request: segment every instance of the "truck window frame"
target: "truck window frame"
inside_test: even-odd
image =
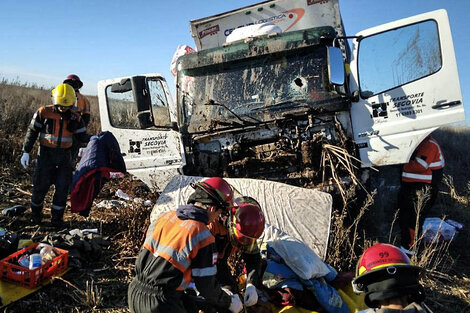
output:
[[[375,33],[371,35],[360,38],[358,45],[357,52],[357,83],[358,87],[359,95],[362,99],[367,99],[369,98],[409,84],[438,73],[443,67],[443,57],[442,48],[440,35],[439,26],[438,22],[434,19],[427,19],[423,20],[413,23],[390,29],[385,30],[381,32]],[[424,23],[429,21],[434,22],[435,26],[436,26],[437,36],[438,45],[439,49],[440,65],[439,69],[433,72],[428,74],[406,82],[381,91],[375,93],[370,95],[364,95],[361,87],[360,70],[360,61],[359,57],[360,53],[360,47],[363,40],[372,37],[385,33],[392,31],[395,31],[399,29],[404,28],[415,25]]]

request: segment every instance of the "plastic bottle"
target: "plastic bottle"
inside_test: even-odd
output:
[[[121,189],[118,189],[115,194],[118,197],[125,200],[130,200],[130,196],[122,191]]]
[[[52,246],[47,245],[43,247],[42,247],[39,253],[42,259],[42,264],[45,264],[51,261],[57,256]]]
[[[29,255],[25,255],[21,256],[18,260],[18,264],[23,267],[28,268],[29,268],[30,261],[29,259]]]
[[[29,269],[31,270],[40,267],[42,264],[42,259],[40,254],[36,253],[32,254],[31,254],[29,258]]]

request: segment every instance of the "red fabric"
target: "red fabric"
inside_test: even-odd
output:
[[[98,189],[95,193],[95,183],[98,179],[101,181],[104,179],[109,180],[110,178],[110,172],[114,170],[105,166],[100,168],[94,169],[83,175],[75,185],[71,193],[70,199],[71,201],[71,212],[74,213],[83,211],[91,207],[94,198],[99,191]],[[99,188],[101,189],[103,183],[99,182]]]

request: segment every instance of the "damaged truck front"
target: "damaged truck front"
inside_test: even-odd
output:
[[[158,74],[145,74],[101,81],[98,85],[102,129],[112,131],[119,141],[129,172],[160,190],[173,175],[244,177],[286,182],[298,186],[325,186],[354,178],[352,156],[357,156],[363,167],[397,164],[407,162],[416,146],[430,133],[440,126],[465,119],[449,24],[444,10],[435,11],[366,30],[353,37],[351,57],[342,25],[337,0],[301,1],[273,0],[192,22],[192,31],[199,51],[179,57],[176,66],[176,105],[172,100],[165,78]],[[234,41],[227,38],[230,34],[260,28],[266,24],[271,31],[261,35],[239,35]],[[304,16],[311,18],[302,24]]]
[[[335,56],[341,58],[341,53],[332,56],[326,42],[332,42],[336,32],[330,27],[291,32],[234,43],[225,47],[206,50],[181,57],[178,62],[177,91],[177,101],[181,106],[179,123],[187,162],[183,171],[189,175],[204,176],[246,177],[288,182],[295,185],[321,183],[321,174],[318,166],[321,162],[322,144],[329,143],[345,145],[352,136],[349,120],[349,101],[334,90],[334,86],[329,81],[329,60]],[[339,58],[337,71],[344,68]]]

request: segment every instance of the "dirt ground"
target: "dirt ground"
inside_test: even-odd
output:
[[[4,309],[4,312],[128,312],[127,305],[127,287],[132,277],[135,258],[142,243],[149,218],[151,207],[146,207],[131,200],[126,202],[128,207],[99,208],[95,205],[103,200],[118,200],[115,194],[116,190],[120,189],[131,197],[155,202],[158,195],[150,191],[142,182],[134,180],[127,176],[109,181],[95,200],[90,216],[86,218],[82,217],[77,214],[71,214],[68,208],[64,218],[68,229],[82,229],[97,228],[102,237],[109,240],[110,245],[102,250],[101,256],[83,263],[81,268],[75,268],[35,293],[20,300]],[[30,177],[20,168],[5,168],[0,175],[0,209],[19,204],[28,205],[30,198]],[[52,192],[46,198],[43,221],[40,227],[36,226],[29,226],[27,218],[29,210],[22,216],[13,218],[0,215],[0,225],[9,231],[17,233],[23,239],[41,240],[45,235],[57,232],[50,224],[50,205]]]
[[[128,175],[123,178],[112,179],[108,182],[95,200],[89,217],[85,218],[67,211],[65,218],[67,229],[82,229],[97,228],[101,236],[111,244],[101,250],[101,254],[83,263],[81,268],[74,268],[60,278],[56,278],[51,284],[3,309],[3,312],[127,312],[127,287],[133,276],[135,258],[144,240],[152,206],[147,207],[140,203],[136,203],[133,199],[149,200],[154,204],[159,194],[153,192],[140,181],[134,180]],[[438,267],[426,266],[428,270],[424,282],[426,288],[427,298],[426,302],[434,312],[470,312],[470,252],[468,238],[470,231],[465,228],[448,249],[441,251],[430,251],[429,255],[419,254],[420,263],[440,265]],[[18,165],[0,168],[0,210],[18,204],[28,206],[30,199],[32,169],[25,171]],[[33,239],[38,242],[48,234],[58,232],[50,224],[50,207],[52,192],[46,198],[43,222],[40,227],[30,226],[27,218],[30,211],[19,217],[6,217],[0,214],[0,226],[18,234],[23,239]],[[119,188],[131,197],[124,207],[101,208],[96,205],[105,200],[120,200],[115,194]],[[458,220],[468,224],[465,218],[468,214],[463,211],[468,202],[464,202],[460,210],[462,216],[452,213]],[[449,206],[456,207],[450,196],[441,196],[443,202],[449,201]],[[333,236],[339,236],[341,232],[332,229]]]

